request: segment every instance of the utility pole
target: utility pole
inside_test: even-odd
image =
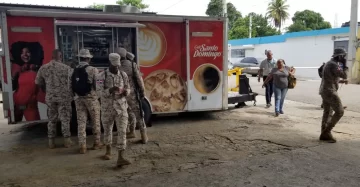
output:
[[[348,50],[347,65],[349,69],[348,78],[349,82],[352,83],[356,83],[358,72],[357,68],[355,69],[352,68],[356,65],[356,51],[358,40],[357,35],[358,23],[357,19],[358,13],[358,0],[351,0],[351,5],[350,24],[350,30],[349,37]]]
[[[249,17],[249,38],[253,37],[252,36],[251,32],[252,34],[252,14],[250,14]]]

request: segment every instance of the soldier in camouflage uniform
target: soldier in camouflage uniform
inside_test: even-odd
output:
[[[146,127],[143,116],[143,112],[140,108],[140,104],[136,94],[139,94],[139,99],[144,99],[144,85],[142,77],[141,77],[139,69],[136,63],[133,61],[135,57],[132,53],[127,52],[124,48],[120,48],[116,50],[120,56],[127,59],[121,61],[121,67],[124,72],[128,75],[131,89],[131,95],[127,96],[127,100],[129,107],[128,111],[129,115],[129,133],[127,133],[127,138],[136,138],[135,132],[135,128],[137,125],[140,129],[142,143],[147,144],[148,140],[146,129]]]
[[[93,86],[91,90],[87,95],[83,96],[78,96],[75,92],[75,102],[77,114],[78,132],[78,136],[80,151],[81,154],[85,154],[87,149],[86,142],[86,126],[88,118],[88,112],[93,126],[93,133],[95,137],[94,146],[93,144],[93,149],[99,149],[102,145],[100,139],[101,134],[100,123],[100,105],[96,91],[96,77],[98,73],[98,69],[89,65],[92,57],[93,57],[87,49],[81,49],[78,56],[80,59],[79,65],[75,68],[81,68],[87,66],[85,69],[88,75],[88,83],[92,84]]]
[[[72,111],[71,104],[73,97],[71,86],[71,77],[73,69],[66,65],[61,62],[62,55],[60,50],[55,49],[52,55],[52,60],[48,63],[42,66],[39,70],[36,78],[35,83],[40,87],[46,92],[46,96],[45,100],[48,107],[48,117],[49,119],[48,128],[49,148],[55,148],[56,124],[59,118],[62,124],[62,133],[64,137],[64,146],[68,148],[72,143],[70,137],[71,136],[70,129],[70,123]]]
[[[97,85],[102,85],[101,102],[101,116],[104,129],[104,142],[106,146],[106,152],[104,158],[107,160],[111,159],[111,153],[112,135],[113,125],[116,121],[118,136],[117,146],[118,150],[118,155],[117,166],[119,167],[125,165],[131,164],[130,161],[125,158],[126,140],[126,131],[128,119],[128,115],[127,111],[128,105],[126,100],[126,96],[130,95],[130,87],[128,78],[126,74],[120,70],[121,63],[120,62],[120,56],[114,52],[109,55],[110,66],[108,70],[98,76],[97,82],[103,82]]]
[[[331,60],[325,64],[323,71],[323,76],[320,88],[320,94],[323,100],[323,106],[324,110],[323,114],[321,130],[320,140],[325,141],[332,143],[336,143],[336,139],[332,136],[331,131],[344,114],[344,109],[338,94],[337,92],[339,87],[338,83],[347,83],[347,74],[348,68],[346,65],[346,53],[344,49],[335,49]],[[340,68],[338,64],[339,62],[343,64],[343,68]],[[331,110],[335,112],[333,116],[330,115],[332,111]],[[339,81],[340,78],[345,80]]]

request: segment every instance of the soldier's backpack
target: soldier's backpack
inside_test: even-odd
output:
[[[73,92],[77,94],[79,96],[85,96],[89,94],[90,93],[93,86],[88,80],[88,72],[87,74],[86,69],[88,66],[87,64],[86,66],[75,68],[72,77],[72,88]]]

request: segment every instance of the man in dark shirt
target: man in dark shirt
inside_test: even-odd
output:
[[[348,84],[347,78],[347,74],[348,68],[346,65],[346,53],[344,49],[335,49],[331,60],[325,64],[323,72],[321,84],[320,89],[320,94],[323,100],[323,106],[324,110],[323,114],[321,130],[320,140],[329,142],[330,143],[335,143],[336,139],[332,136],[331,131],[344,114],[344,109],[340,99],[337,92],[339,88],[339,83],[343,83]],[[332,109],[335,112],[333,116],[330,115]],[[343,68],[340,67],[338,63],[343,63]],[[340,78],[345,79],[340,81]]]

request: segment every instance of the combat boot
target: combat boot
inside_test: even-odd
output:
[[[79,154],[85,154],[87,152],[87,148],[86,145],[81,145],[80,148],[79,152],[81,153]]]
[[[101,149],[103,145],[100,140],[95,140],[94,144],[92,149],[95,150]]]
[[[68,138],[64,138],[64,147],[66,148],[70,148],[72,146],[72,142],[70,137],[66,137]]]
[[[130,130],[130,132],[126,134],[127,139],[131,139],[136,138],[136,135],[134,130]]]
[[[336,143],[336,139],[332,136],[331,131],[326,130],[322,132],[319,139],[322,141],[325,141],[329,143]]]
[[[54,149],[55,147],[55,138],[49,138],[48,145],[50,149]]]
[[[131,163],[130,161],[126,159],[124,155],[125,155],[125,150],[121,150],[117,152],[119,153],[118,154],[117,167],[121,167],[126,165],[130,165]]]
[[[147,130],[145,129],[144,129],[140,131],[141,133],[141,135],[142,143],[145,144],[148,142]]]
[[[111,148],[112,150],[111,145],[106,145],[106,152],[103,158],[106,160],[110,160],[111,158],[111,153],[112,151],[111,152]]]

